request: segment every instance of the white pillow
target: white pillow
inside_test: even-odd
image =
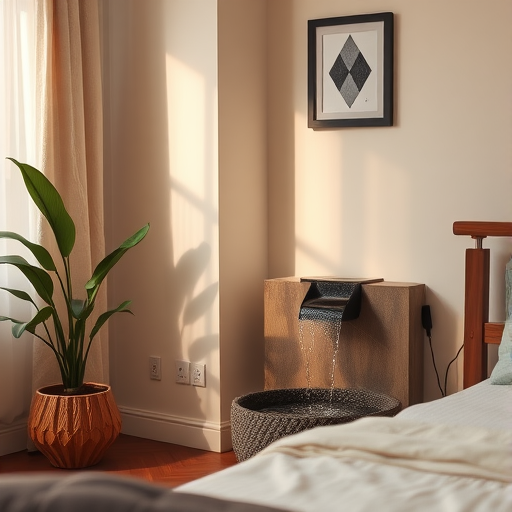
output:
[[[505,280],[506,290],[506,320],[502,337],[498,353],[498,361],[491,374],[490,380],[491,384],[506,385],[512,384],[512,257],[506,266]]]
[[[503,334],[498,353],[498,361],[491,374],[490,379],[491,384],[506,385],[512,384],[512,320],[506,320]]]

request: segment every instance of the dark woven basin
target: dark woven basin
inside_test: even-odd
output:
[[[396,399],[383,394],[364,389],[352,389],[297,388],[270,390],[248,394],[235,399],[231,406],[231,424],[233,449],[238,461],[248,459],[279,438],[318,426],[334,424],[346,423],[365,416],[393,416],[401,410],[401,403]]]

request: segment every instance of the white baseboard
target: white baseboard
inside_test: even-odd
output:
[[[26,419],[7,426],[0,425],[0,456],[25,450],[27,449],[28,434],[27,433],[27,421]]]
[[[134,436],[216,452],[223,452],[228,451],[232,448],[231,439],[231,426],[229,421],[220,424],[208,421],[182,417],[125,407],[119,407],[122,419],[122,433]]]

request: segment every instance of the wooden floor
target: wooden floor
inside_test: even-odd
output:
[[[109,449],[101,462],[92,468],[77,470],[66,470],[54,468],[40,452],[29,453],[25,451],[7,455],[0,457],[0,473],[39,472],[61,472],[64,476],[77,471],[100,471],[139,478],[164,485],[170,487],[174,487],[218,471],[236,464],[236,459],[233,452],[219,453],[205,451],[121,434]]]

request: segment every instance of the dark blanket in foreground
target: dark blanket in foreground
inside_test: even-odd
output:
[[[277,509],[254,505],[221,500],[202,496],[174,492],[170,489],[129,478],[114,476],[99,472],[59,476],[31,475],[5,475],[0,478],[0,512],[176,512],[276,512]]]

